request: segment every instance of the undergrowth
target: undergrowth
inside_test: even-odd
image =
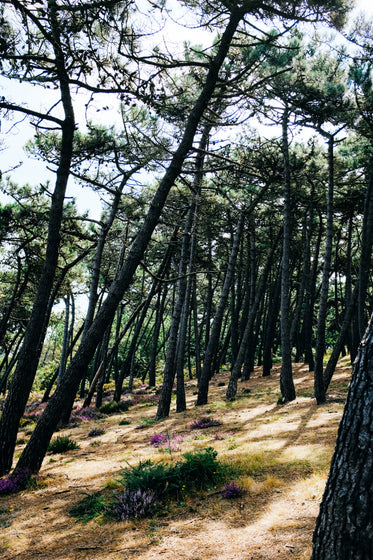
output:
[[[84,497],[69,513],[83,522],[102,515],[120,520],[150,516],[161,510],[169,501],[176,501],[189,495],[215,488],[227,479],[229,468],[217,460],[217,451],[211,447],[200,450],[183,454],[183,460],[170,464],[162,461],[155,463],[150,460],[141,461],[135,466],[130,465],[120,473],[119,481],[123,490],[118,494],[97,493]]]
[[[68,436],[58,436],[55,440],[51,441],[48,447],[48,451],[53,454],[58,453],[62,453],[66,451],[71,450],[78,449],[79,445],[73,440]]]

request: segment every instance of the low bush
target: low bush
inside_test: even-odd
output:
[[[51,441],[48,447],[48,452],[53,453],[51,454],[58,453],[62,453],[66,451],[77,449],[80,448],[78,444],[68,436],[58,436],[55,440]]]
[[[112,402],[106,403],[102,405],[99,409],[100,413],[108,415],[123,412],[128,411],[129,407],[129,403],[124,401],[117,402],[113,401]]]
[[[113,513],[116,518],[120,520],[136,519],[150,516],[155,512],[157,505],[156,497],[155,493],[148,490],[141,491],[141,490],[134,491],[126,489],[119,497],[117,502],[113,507]]]
[[[183,436],[172,433],[172,435],[168,432],[164,434],[160,433],[156,433],[151,437],[150,442],[151,445],[159,449],[168,450],[171,454],[171,452],[180,450],[180,445],[183,440]]]
[[[89,407],[83,407],[76,409],[72,415],[82,420],[94,420],[102,418],[102,412],[99,410],[95,408]]]
[[[208,486],[216,484],[223,476],[224,468],[217,460],[217,452],[211,447],[202,450],[183,454],[184,461],[179,461],[171,465],[160,462],[155,464],[149,460],[140,463],[135,467],[130,467],[121,472],[121,478],[127,489],[133,492],[142,491],[150,491],[154,492],[157,499],[178,498],[186,487],[189,491],[206,489]]]
[[[242,497],[247,491],[246,489],[241,487],[237,486],[233,479],[231,483],[226,483],[221,491],[221,494],[224,498],[229,499],[236,499]]]
[[[207,417],[203,417],[201,418],[196,420],[190,425],[190,429],[202,429],[211,427],[215,426],[219,426],[222,425],[221,422],[212,418]]]
[[[185,461],[179,464],[180,473],[180,477],[184,485],[189,488],[204,489],[218,482],[224,475],[225,469],[217,460],[217,451],[210,447],[193,452],[189,452],[184,454]]]
[[[84,521],[102,515],[120,520],[134,519],[153,515],[170,500],[179,499],[189,493],[208,489],[227,478],[227,468],[217,461],[217,452],[211,446],[205,449],[184,454],[183,460],[172,464],[162,462],[154,463],[150,460],[143,461],[136,466],[131,466],[121,471],[119,481],[125,488],[119,496],[106,496],[102,494],[94,494],[83,499],[70,511],[70,515],[77,517]]]
[[[101,428],[99,428],[95,427],[90,430],[88,434],[88,437],[96,437],[105,434],[105,429]]]

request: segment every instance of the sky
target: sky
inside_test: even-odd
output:
[[[45,169],[45,165],[27,158],[23,149],[25,142],[32,136],[33,130],[20,119],[11,122],[6,120],[1,123],[0,140],[7,149],[0,149],[0,169],[4,176],[15,166],[22,161],[23,165],[11,173],[12,178],[20,183],[38,184],[38,180],[44,182],[49,179],[53,186],[54,178],[54,173]],[[102,210],[98,196],[88,188],[83,189],[74,185],[73,181],[70,181],[68,189],[67,196],[73,196],[77,198],[79,211],[90,209],[90,217],[98,219]],[[42,102],[36,88],[27,84],[22,84],[13,98],[14,102],[26,98],[33,99],[32,107],[38,109]],[[360,12],[369,17],[373,17],[373,0],[355,0],[356,7],[352,14],[351,19]],[[5,95],[9,90],[9,82],[0,76],[0,96]],[[177,37],[181,31],[181,26],[177,26]],[[83,118],[83,114],[78,112],[78,120]],[[0,191],[0,202],[4,200]],[[198,41],[190,34],[191,40]]]

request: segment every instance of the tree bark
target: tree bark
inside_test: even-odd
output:
[[[348,395],[345,410],[340,425],[334,454],[313,537],[313,549],[311,560],[371,560],[373,548],[373,433],[373,316],[360,346]]]
[[[0,476],[10,472],[20,419],[22,416],[32,387],[40,357],[45,331],[42,327],[46,322],[46,313],[56,271],[60,242],[60,230],[63,213],[63,206],[66,188],[69,175],[72,155],[75,121],[69,86],[69,80],[65,67],[65,61],[60,42],[60,32],[56,12],[55,2],[49,2],[49,18],[53,36],[53,46],[56,59],[56,69],[60,86],[62,104],[64,111],[64,120],[62,126],[61,150],[54,191],[52,196],[49,217],[46,254],[29,322],[27,326],[23,343],[19,353],[16,367],[0,421]]]
[[[325,249],[319,309],[316,344],[314,381],[316,404],[322,404],[326,402],[326,398],[323,374],[323,359],[325,351],[325,342],[326,322],[328,298],[330,271],[331,272],[333,234],[333,209],[334,187],[334,135],[328,135],[328,183],[327,206],[327,218]]]
[[[283,247],[282,264],[281,287],[281,344],[282,362],[280,378],[280,385],[283,402],[293,401],[296,397],[292,373],[291,345],[290,332],[290,255],[291,231],[291,193],[290,170],[289,152],[288,135],[288,120],[289,116],[287,107],[285,108],[282,123],[282,144],[284,163],[284,208],[283,231]]]

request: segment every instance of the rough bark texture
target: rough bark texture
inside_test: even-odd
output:
[[[20,419],[25,409],[35,376],[46,331],[43,327],[47,322],[47,312],[58,260],[60,241],[60,230],[63,214],[63,206],[66,188],[70,170],[75,122],[64,58],[60,44],[60,30],[55,11],[55,3],[51,2],[49,13],[50,22],[53,36],[53,44],[56,60],[56,69],[60,85],[61,98],[65,116],[62,126],[61,150],[55,185],[50,207],[47,242],[45,258],[29,322],[26,328],[23,344],[18,355],[17,365],[4,407],[0,422],[0,476],[10,472]]]
[[[359,348],[345,409],[339,429],[337,441],[328,479],[313,537],[314,545],[311,560],[371,560],[373,553],[373,377],[373,316]]]

